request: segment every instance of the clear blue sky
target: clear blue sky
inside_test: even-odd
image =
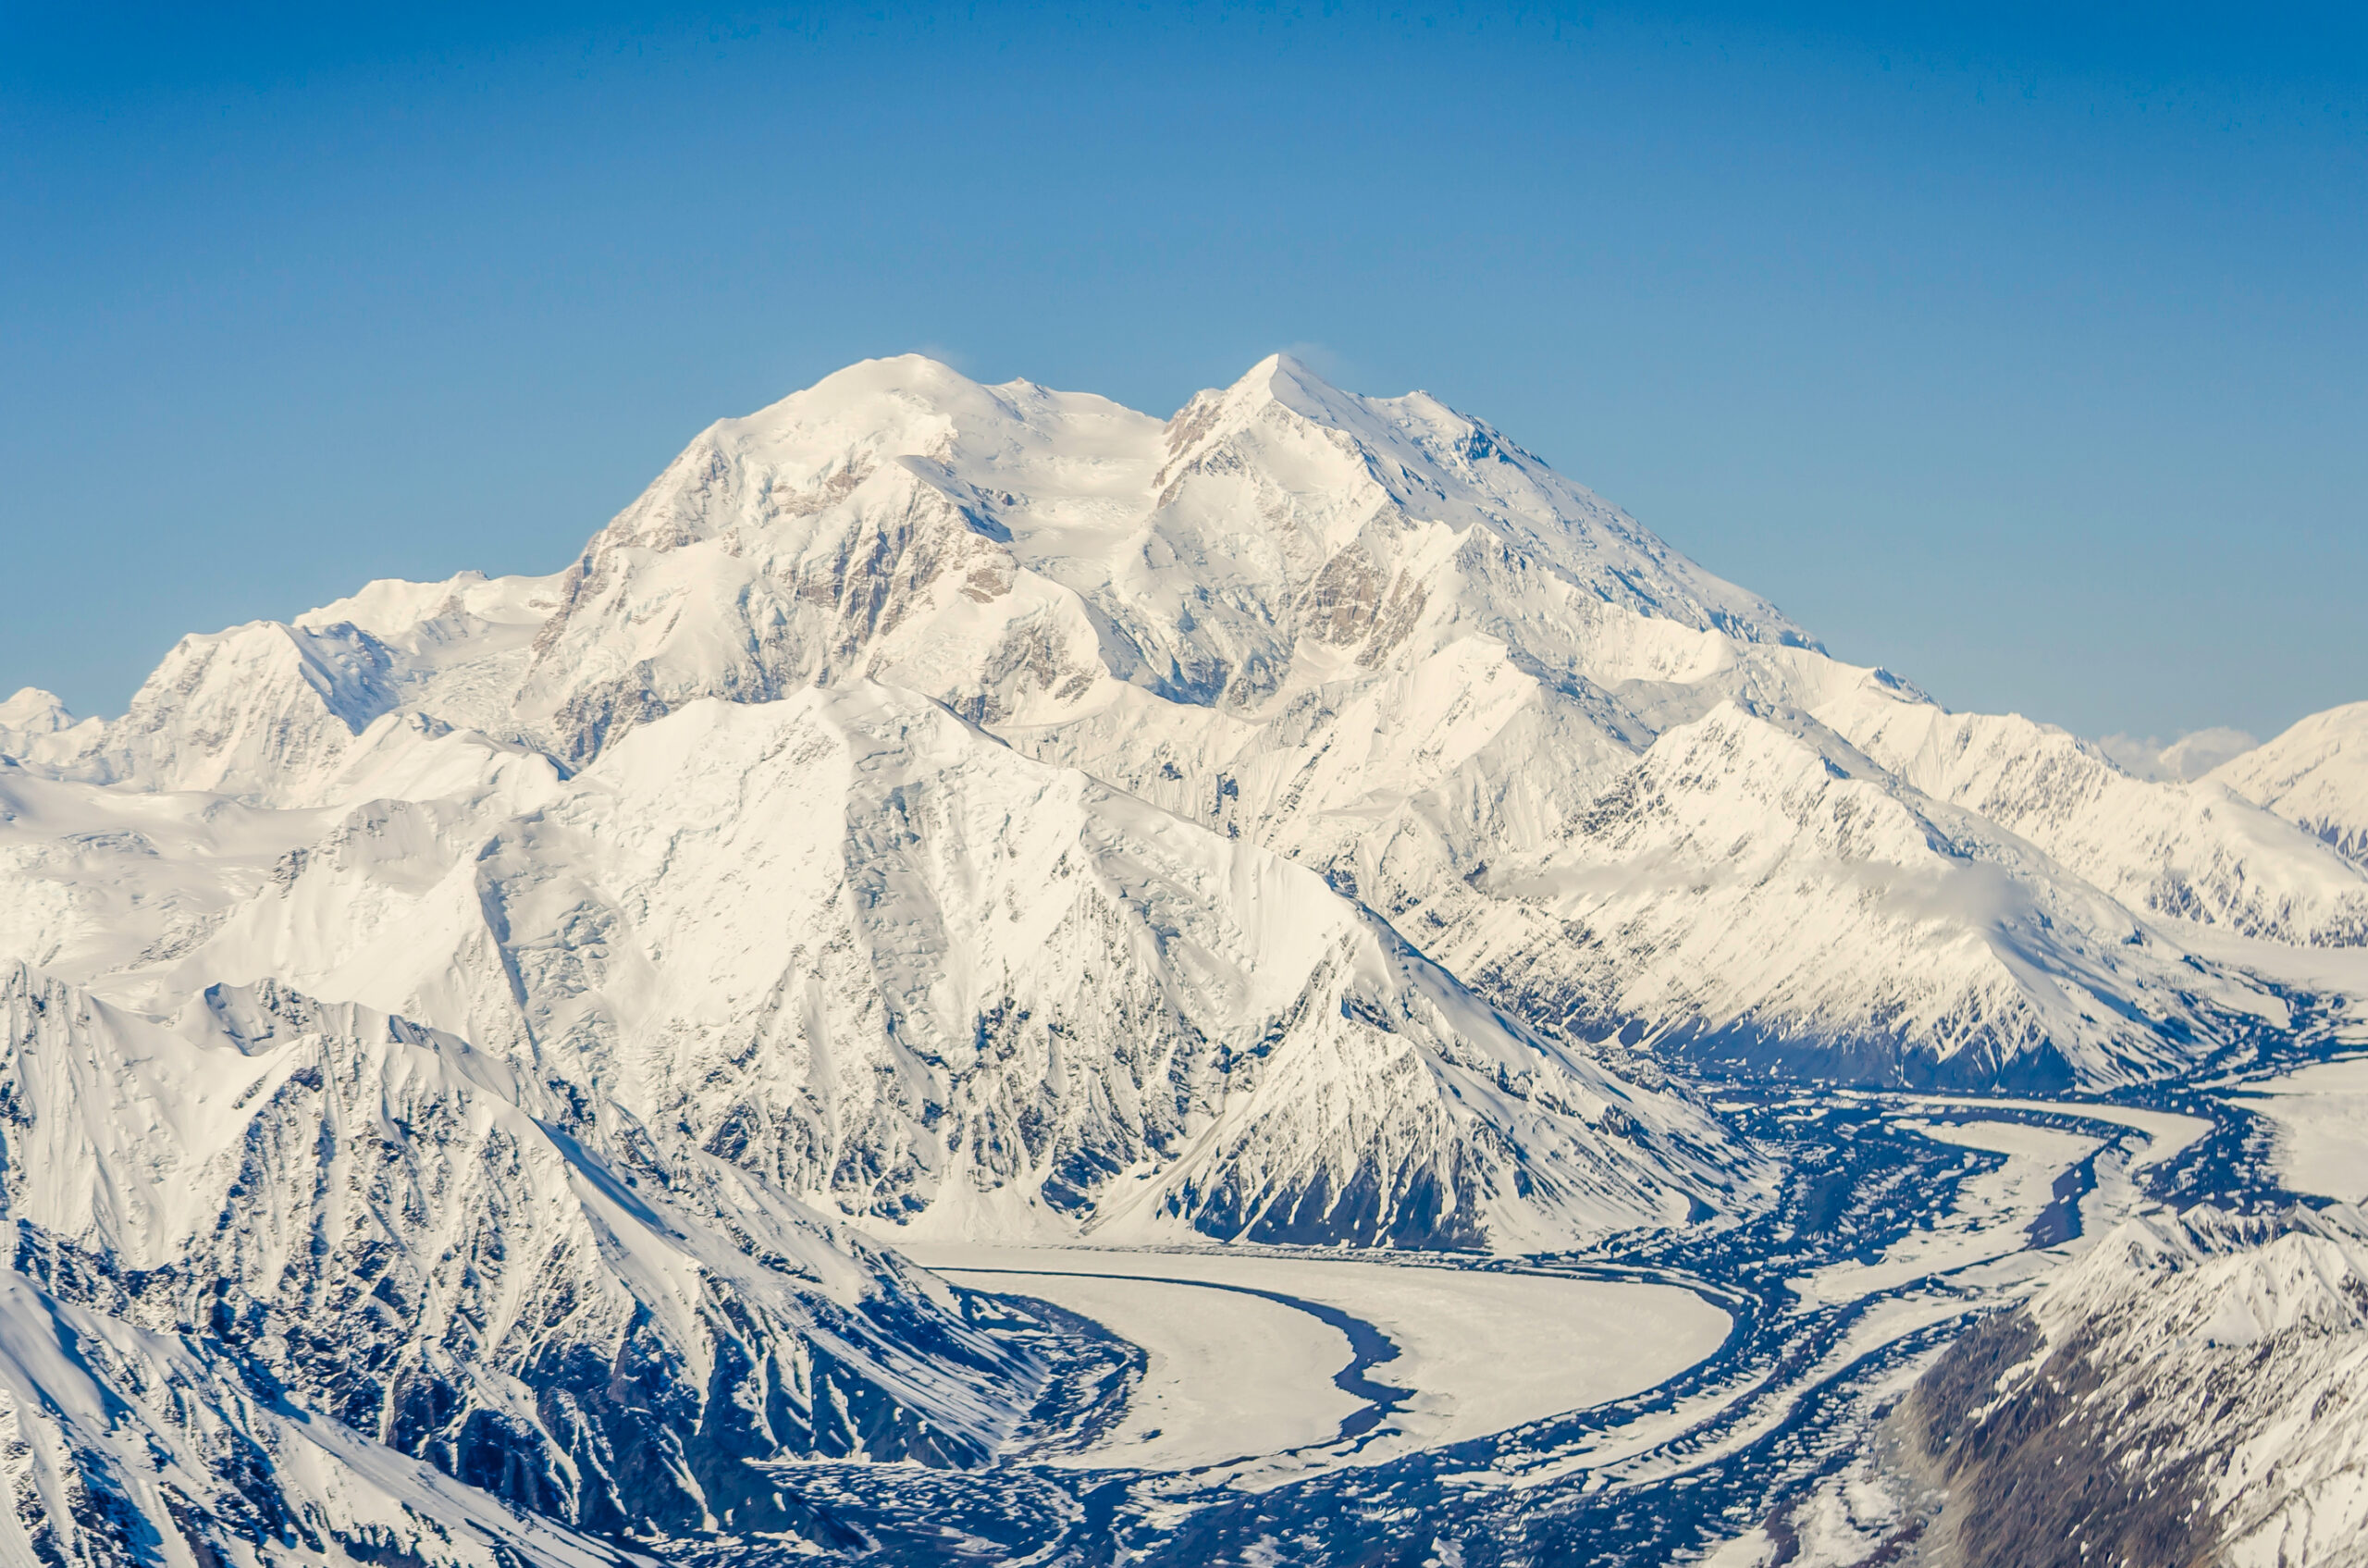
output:
[[[1097,390],[1161,414],[1285,345],[1357,390],[1428,389],[1494,422],[1718,571],[1772,597],[1846,658],[1893,666],[1956,708],[2016,709],[2092,734],[2238,724],[2263,734],[2368,687],[2368,7],[2093,8],[2067,24],[2059,6],[1643,8],[1314,6],[845,6],[688,12],[617,7],[135,8],[0,2],[0,692],[34,683],[110,713],[179,633],[297,611],[377,575],[555,570],[696,431],[865,355],[926,348],[978,377]]]

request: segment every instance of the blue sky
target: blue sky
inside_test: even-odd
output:
[[[764,403],[858,356],[924,348],[976,376],[1097,390],[1161,414],[1286,345],[1357,390],[1426,389],[1492,421],[1719,572],[1770,596],[1846,658],[1892,666],[1955,707],[2020,710],[2091,734],[2239,725],[2264,734],[2368,686],[2368,10],[1981,7],[1133,6],[657,9],[647,7],[68,7],[0,0],[0,689],[47,685],[82,711],[114,712],[176,636],[320,603],[373,576],[555,570],[704,423]]]

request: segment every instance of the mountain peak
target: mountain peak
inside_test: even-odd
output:
[[[0,755],[20,761],[34,760],[56,762],[75,750],[78,734],[87,737],[96,727],[96,721],[79,722],[54,693],[27,685],[0,703]]]
[[[857,361],[744,417],[722,419],[715,428],[720,431],[750,432],[796,427],[899,426],[909,423],[915,413],[946,413],[993,397],[989,390],[948,364],[917,352]]]
[[[1364,402],[1363,398],[1334,386],[1301,360],[1286,351],[1265,355],[1216,397],[1222,405],[1240,410],[1274,403],[1326,424],[1338,424],[1350,404]]]
[[[71,727],[75,719],[58,697],[44,689],[26,685],[0,703],[0,730],[15,731],[26,735],[45,734]]]

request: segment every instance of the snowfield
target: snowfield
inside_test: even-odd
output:
[[[1041,1297],[1092,1318],[1152,1352],[1153,1367],[1119,1435],[1089,1456],[1100,1463],[1142,1463],[1172,1451],[1226,1458],[1272,1453],[1328,1440],[1358,1402],[1340,1393],[1330,1376],[1349,1364],[1350,1345],[1339,1330],[1323,1327],[1327,1350],[1293,1375],[1268,1365],[1280,1335],[1308,1344],[1307,1329],[1282,1326],[1263,1291],[1333,1307],[1380,1330],[1400,1352],[1366,1369],[1370,1380],[1412,1392],[1354,1452],[1362,1463],[1420,1447],[1446,1445],[1638,1392],[1662,1382],[1715,1352],[1733,1325],[1728,1314],[1693,1292],[1672,1286],[1517,1273],[1290,1257],[1106,1250],[1015,1248],[948,1244],[900,1246],[906,1255],[968,1286]],[[1163,1428],[1158,1448],[1129,1451],[1144,1426]],[[1189,1438],[1161,1413],[1187,1412]]]
[[[1057,1463],[1078,1467],[1191,1470],[1329,1442],[1363,1402],[1336,1387],[1332,1374],[1350,1364],[1351,1351],[1347,1335],[1302,1311],[1256,1296],[1197,1285],[1047,1271],[1002,1272],[945,1267],[945,1277],[968,1288],[1043,1300],[1091,1319],[1146,1352],[1149,1362],[1118,1425],[1096,1445]]]
[[[2273,1122],[2272,1165],[2283,1184],[2291,1191],[2356,1203],[2368,1202],[2368,1057],[2321,1064],[2247,1086],[2246,1093],[2227,1096],[2235,1103]]]

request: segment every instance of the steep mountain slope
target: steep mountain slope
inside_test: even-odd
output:
[[[480,767],[582,769],[638,726],[708,697],[754,703],[870,678],[928,695],[1021,748],[1311,866],[1455,967],[1486,951],[1470,976],[1549,1030],[1758,1043],[1758,1056],[1890,1078],[2078,1075],[2096,1082],[2162,1071],[2278,1016],[2277,1003],[2180,947],[2179,925],[2199,920],[2283,942],[2368,940],[2368,871],[2218,786],[2142,783],[2066,735],[2017,719],[1948,714],[1888,673],[1837,664],[1766,602],[1712,576],[1493,430],[1424,396],[1359,398],[1278,357],[1162,423],[1099,399],[1015,383],[991,389],[911,356],[857,365],[754,415],[711,426],[559,577],[382,585],[300,618],[184,641],[115,725],[45,738],[31,765],[61,778],[221,790],[254,805],[358,804],[428,732]],[[1733,705],[1789,757],[1828,756],[1912,818],[1987,822],[1895,839],[1846,874],[1766,878],[1733,917],[1759,922],[1772,948],[1811,925],[1864,933],[1856,958],[1837,944],[1782,985],[1703,976],[1701,943],[1677,940],[1696,883],[1572,843],[1690,752],[1690,728]],[[2023,840],[1971,858],[2016,866],[2048,919],[2004,924],[1993,902],[1867,895],[1867,884],[1905,888],[1967,857],[1930,845]],[[1807,828],[1721,769],[1685,784],[1731,792],[1698,810],[1740,835],[1739,862],[1780,865]],[[1633,927],[1671,940],[1610,940],[1585,911],[1548,907],[1497,872],[1563,855]]]
[[[2202,1205],[2176,1217],[2159,1210],[2115,1228],[2021,1306],[1990,1318],[1946,1349],[1853,1458],[1780,1506],[1765,1525],[1710,1556],[1712,1563],[1846,1568],[1893,1562],[1939,1568],[2148,1568],[2175,1563],[2352,1568],[2368,1562],[2368,1228],[2347,1208],[2244,1218]]]
[[[97,1568],[148,1562],[178,1568],[261,1568],[262,1563],[392,1561],[450,1568],[500,1568],[521,1561],[558,1568],[594,1568],[631,1561],[612,1548],[500,1502],[335,1423],[305,1419],[253,1389],[190,1338],[153,1332],[58,1301],[13,1270],[0,1270],[0,1563],[9,1568]]]
[[[224,1420],[244,1421],[239,1400],[312,1411],[517,1507],[607,1533],[633,1527],[796,1526],[760,1465],[808,1454],[974,1463],[1018,1431],[1051,1369],[966,1327],[937,1288],[725,1163],[674,1144],[575,1083],[537,1081],[455,1040],[349,1005],[328,1007],[272,985],[208,991],[166,1028],[16,965],[0,969],[0,1185],[18,1269],[51,1297],[160,1336],[204,1336]],[[189,1352],[117,1334],[133,1360],[186,1362]],[[368,1445],[324,1438],[332,1459]]]
[[[1482,885],[1495,896],[1445,933],[1437,953],[1451,967],[1584,1037],[1627,1026],[1660,1049],[1742,1069],[1776,1057],[1831,1076],[1932,1085],[2058,1089],[2174,1072],[2211,1044],[2210,1028],[2262,1006],[2251,985],[2197,970],[2123,908],[1982,818],[1921,796],[1832,735],[1730,706],[1664,732],[1640,760],[1539,852],[1498,860]]]
[[[2212,780],[2188,784],[2136,780],[2068,733],[2020,718],[1953,714],[1861,687],[1818,705],[1818,716],[1901,778],[1934,797],[1970,809],[2035,845],[2133,908],[2230,928],[2243,934],[2307,945],[2359,945],[2368,942],[2368,881],[2360,869]]]
[[[592,1087],[796,1192],[875,1220],[921,1222],[931,1233],[1208,1234],[1270,1240],[1538,1246],[1758,1203],[1754,1160],[1704,1115],[1510,1025],[1310,870],[1000,746],[923,698],[863,683],[754,706],[706,701],[635,731],[535,812],[454,834],[433,804],[366,806],[342,820],[183,956],[112,982],[136,994],[270,974],[431,1020],[540,1074]]]
[[[174,961],[199,945],[245,900],[295,875],[318,840],[346,830],[354,809],[370,824],[353,831],[382,834],[398,819],[413,840],[450,844],[548,799],[561,784],[549,760],[413,716],[390,714],[374,723],[321,784],[333,806],[277,809],[198,791],[153,792],[58,781],[0,758],[0,958],[17,957],[73,980],[102,984],[112,998],[159,1015],[178,1009],[191,988],[166,974]]]
[[[2274,739],[2223,764],[2209,775],[2213,781],[2298,824],[2354,861],[2368,865],[2368,702],[2350,704],[2307,717]]]
[[[2130,1221],[2029,1305],[1963,1340],[1920,1385],[1905,1415],[1951,1486],[1929,1560],[1967,1564],[2217,1562],[2328,1568],[2368,1562],[2368,1241],[2352,1216],[2293,1216],[2280,1227],[2238,1221],[2202,1209],[2180,1220]]]

